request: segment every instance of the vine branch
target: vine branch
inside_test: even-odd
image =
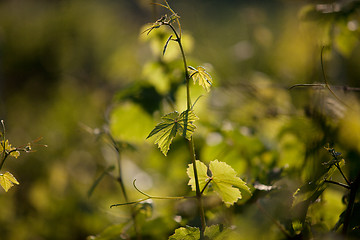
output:
[[[197,175],[196,159],[194,142],[192,137],[188,138],[187,139],[186,135],[188,120],[188,115],[193,106],[191,103],[190,90],[190,81],[191,77],[188,71],[188,67],[184,50],[182,45],[181,38],[182,31],[181,26],[179,19],[180,18],[172,9],[169,5],[166,0],[164,0],[165,4],[154,3],[154,4],[165,8],[169,10],[172,14],[170,17],[164,16],[158,20],[149,28],[144,31],[148,34],[154,29],[164,25],[168,26],[175,35],[175,39],[170,36],[167,41],[164,48],[163,55],[170,40],[177,42],[180,49],[183,62],[184,72],[186,84],[187,108],[186,116],[185,117],[184,132],[183,136],[185,136],[188,144],[190,155],[191,160],[193,167],[196,189],[196,196],[198,203],[198,209],[201,221],[200,235],[200,239],[204,239],[204,234],[206,226],[205,216],[204,211],[202,200],[202,193],[204,190],[200,190],[198,174]],[[179,30],[177,31],[172,24],[170,24],[174,21],[176,21]],[[148,198],[144,198],[147,199],[151,196],[143,194]]]
[[[352,188],[348,185],[338,182],[330,180],[326,180],[325,178],[324,182],[333,184],[343,187],[347,189],[351,189]]]

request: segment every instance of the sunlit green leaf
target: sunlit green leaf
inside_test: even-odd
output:
[[[205,90],[209,92],[212,85],[212,78],[209,73],[206,72],[205,68],[200,66],[196,68],[189,66],[190,76],[192,76],[194,83],[198,82]]]
[[[150,115],[139,105],[135,103],[127,102],[114,107],[110,115],[110,131],[113,136],[117,141],[133,143],[140,143],[142,142],[153,125],[153,121]]]
[[[206,182],[210,179],[207,174],[207,167],[205,164],[198,160],[196,160],[197,173],[198,177],[200,190],[202,190],[206,184]],[[195,181],[193,164],[189,164],[189,166],[187,169],[187,175],[188,175],[190,179],[188,183],[188,185],[190,185],[193,191],[196,191],[196,186]]]
[[[241,191],[251,194],[250,188],[246,184],[245,182],[236,176],[237,174],[233,168],[224,162],[219,162],[218,160],[210,161],[209,168],[211,173],[211,177],[207,175],[207,170],[206,165],[200,162],[201,161],[196,161],[197,170],[199,181],[199,185],[201,189],[203,188],[209,179],[211,179],[211,183],[215,192],[220,196],[223,201],[227,206],[232,205],[238,200],[242,198]],[[192,190],[195,190],[195,181],[193,171],[193,165],[189,164],[187,171],[190,180],[188,184],[192,186]]]
[[[169,237],[169,240],[196,240],[200,239],[200,231],[198,228],[194,227],[186,226],[185,228],[183,227],[176,229],[174,234]]]
[[[236,176],[237,174],[233,168],[224,162],[219,162],[218,159],[210,162],[209,168],[212,174],[212,184],[214,189],[220,196],[226,205],[233,205],[237,200],[242,198],[240,190],[250,193],[250,189],[245,182]]]
[[[150,133],[147,138],[157,135],[155,142],[158,146],[164,155],[166,156],[173,138],[175,137],[177,133],[182,136],[190,140],[191,137],[196,127],[193,124],[194,121],[198,119],[192,110],[186,110],[180,114],[176,111],[168,114],[162,117],[162,122],[156,125],[154,129]]]
[[[169,240],[196,240],[200,239],[200,232],[199,228],[187,226],[186,227],[182,227],[175,230],[175,232],[171,237],[170,235]],[[227,237],[229,237],[229,229],[224,229],[222,225],[213,225],[211,226],[206,227],[204,235],[205,235],[205,239],[217,240],[224,239],[232,239]]]
[[[170,77],[169,74],[168,69],[165,69],[164,65],[159,62],[150,62],[146,64],[145,64],[142,71],[143,76],[147,79],[147,80],[155,89],[155,91],[161,94],[165,94],[169,92],[171,85],[171,81],[169,81]],[[167,53],[168,54],[164,55],[168,57],[171,53],[171,44],[170,44],[167,49]]]
[[[19,185],[19,183],[13,175],[9,172],[5,172],[4,174],[0,174],[0,184],[6,192],[12,187],[16,184]]]
[[[11,156],[15,158],[18,158],[20,156],[20,152],[18,151],[13,151],[10,153],[10,157]]]
[[[205,232],[205,236],[208,238],[206,239],[216,240],[233,239],[235,238],[231,238],[229,234],[231,232],[230,229],[222,227],[224,226],[222,225],[214,225],[206,227]]]
[[[6,140],[4,144],[4,141],[1,141],[0,144],[0,152],[6,152],[8,155],[10,152],[10,156],[14,157],[16,158],[20,156],[20,152],[15,150],[17,149],[13,147],[12,147],[8,140]]]

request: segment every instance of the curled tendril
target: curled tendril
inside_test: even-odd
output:
[[[134,188],[140,193],[145,196],[147,197],[139,200],[123,203],[118,204],[114,204],[110,206],[110,208],[127,205],[130,205],[140,203],[147,200],[151,199],[168,200],[177,200],[189,198],[195,198],[193,197],[187,197],[183,196],[177,197],[168,197],[152,196],[142,191],[135,185],[136,179],[134,179],[133,184]]]
[[[134,188],[140,193],[147,197],[151,198],[152,197],[148,194],[147,194],[139,189],[136,185],[135,182],[136,184],[136,179],[134,179],[133,184]]]
[[[350,109],[352,108],[347,104],[339,97],[337,96],[330,86],[327,78],[325,69],[323,57],[325,48],[327,47],[323,46],[321,49],[320,57],[322,74],[324,79],[324,83],[304,84],[296,84],[287,89],[289,89],[290,90],[294,88],[301,87],[318,87],[325,88],[334,96],[336,100],[342,104]],[[351,91],[360,91],[360,89],[358,88],[354,88],[343,86],[345,87],[340,87],[344,90]],[[339,86],[334,86],[337,87]]]

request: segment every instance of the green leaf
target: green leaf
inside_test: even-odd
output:
[[[207,91],[209,92],[212,85],[212,78],[209,73],[207,73],[204,67],[199,66],[196,68],[189,66],[190,76],[193,78],[194,84],[197,82]]]
[[[12,187],[16,184],[19,185],[19,183],[13,175],[9,172],[5,172],[4,174],[0,174],[0,184],[6,192]]]
[[[200,191],[204,188],[207,182],[208,180],[209,182],[210,177],[208,177],[207,172],[207,167],[205,164],[198,160],[196,160],[196,164],[198,177],[199,183]],[[188,175],[190,179],[188,183],[188,185],[190,185],[193,191],[196,191],[196,186],[195,181],[193,164],[189,164],[187,170],[187,175]]]
[[[196,240],[200,239],[200,232],[199,228],[187,226],[185,228],[183,227],[176,229],[174,234],[168,238],[170,239],[168,240]],[[224,229],[222,225],[214,225],[206,227],[204,235],[205,235],[205,239],[218,240],[223,239],[221,240],[228,239],[235,239],[233,238],[228,238],[230,237],[229,233],[230,233],[229,229]]]
[[[298,205],[304,204],[309,204],[316,201],[326,188],[325,180],[330,179],[337,169],[335,165],[330,163],[331,164],[327,163],[326,168],[324,168],[323,173],[318,175],[309,182],[304,184],[304,185],[297,189],[295,193],[293,195],[294,199],[293,200],[293,207],[296,207]],[[346,160],[342,159],[338,162],[338,163],[340,167],[344,165]]]
[[[227,206],[232,205],[239,199],[243,198],[242,197],[240,190],[247,192],[251,194],[250,189],[245,182],[236,176],[237,174],[233,168],[224,162],[219,162],[218,159],[210,162],[209,168],[212,174],[212,184],[214,189],[219,195]]]
[[[186,110],[180,114],[176,111],[168,114],[162,117],[162,122],[156,125],[154,129],[150,133],[147,138],[157,135],[155,142],[158,146],[164,155],[166,156],[171,144],[173,139],[177,133],[182,136],[189,140],[190,140],[193,133],[196,127],[193,122],[198,119],[192,110]]]
[[[229,228],[224,228],[222,224],[218,225],[214,225],[206,227],[205,232],[206,239],[216,240],[233,239],[235,239],[229,235],[231,232]]]
[[[211,183],[215,192],[220,196],[222,200],[227,206],[232,205],[239,199],[243,198],[242,197],[241,191],[251,194],[250,188],[246,184],[245,182],[236,176],[237,174],[233,168],[224,162],[220,162],[217,160],[211,161],[209,165],[209,169],[211,173],[211,177],[207,175],[207,170],[206,165],[197,160],[196,163],[199,181],[199,185],[202,190],[208,180],[211,179]],[[193,165],[189,164],[187,171],[187,173],[190,178],[188,185],[191,185],[193,191],[195,191],[195,181],[193,171]]]
[[[113,225],[107,228],[101,233],[95,236],[91,236],[87,237],[87,240],[108,240],[123,239],[120,237],[124,237],[125,240],[126,235],[127,237],[126,230],[124,230],[124,228],[126,225],[126,223],[122,223],[122,224]]]
[[[123,142],[132,143],[130,144],[142,143],[144,139],[147,135],[149,130],[152,128],[154,123],[152,117],[138,104],[129,101],[127,102],[123,102],[112,109],[110,116],[110,131],[115,140]]]
[[[183,227],[176,229],[174,234],[169,237],[169,240],[196,240],[200,239],[200,231],[198,228],[194,227],[186,226],[185,228]]]
[[[4,141],[0,141],[0,152],[6,152],[4,153],[9,154],[10,152],[10,156],[14,157],[15,158],[19,157],[20,156],[20,152],[15,150],[17,149],[13,147],[12,147],[8,140],[6,140],[4,144]]]

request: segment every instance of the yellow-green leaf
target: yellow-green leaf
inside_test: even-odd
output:
[[[11,156],[15,158],[18,158],[20,156],[20,152],[18,151],[13,151],[10,153],[10,157]]]
[[[211,177],[207,173],[207,168],[205,164],[197,160],[196,162],[199,184],[199,186],[202,190],[208,181],[211,179],[211,184],[215,192],[219,195],[222,200],[227,206],[232,205],[239,199],[243,198],[242,197],[241,191],[245,192],[251,195],[250,189],[243,180],[236,176],[237,174],[235,170],[230,166],[224,162],[220,162],[217,160],[211,161],[209,165],[209,169],[211,173]],[[190,178],[188,185],[191,185],[193,191],[196,191],[195,184],[195,180],[193,170],[193,164],[189,164],[187,171],[187,173]]]
[[[213,225],[211,226],[207,226],[205,232],[204,231],[205,236],[204,239],[219,240],[232,239],[236,239],[232,237],[231,236],[231,230],[222,226],[218,225]],[[175,233],[169,237],[169,240],[196,240],[200,239],[200,229],[196,227],[186,226],[185,227],[181,227],[175,230]]]
[[[185,226],[187,227],[181,227],[175,230],[175,233],[169,237],[169,240],[196,240],[200,239],[200,232],[199,228],[195,227]]]
[[[19,155],[20,157],[20,152],[15,150],[17,149],[13,147],[12,147],[8,140],[6,140],[4,144],[4,141],[1,141],[0,144],[0,151],[1,153],[4,152],[7,154],[11,153],[10,154],[10,156],[17,158]]]
[[[224,162],[219,162],[218,159],[210,162],[209,168],[213,176],[212,184],[214,189],[219,195],[222,199],[226,205],[233,205],[237,200],[242,198],[240,190],[248,192],[251,194],[250,189],[245,182],[236,176],[237,174],[233,168]]]
[[[205,187],[206,183],[209,179],[208,175],[207,174],[207,167],[205,164],[198,160],[196,160],[197,173],[199,182],[200,191]],[[187,175],[188,175],[190,179],[188,183],[188,185],[190,185],[193,191],[196,191],[196,186],[195,181],[193,164],[189,164],[187,170]]]
[[[0,174],[0,184],[6,192],[12,187],[16,184],[19,185],[19,183],[13,175],[9,172],[5,172],[4,174]]]
[[[177,133],[182,136],[190,140],[191,137],[196,127],[193,122],[198,119],[192,110],[186,110],[180,114],[176,111],[168,114],[162,117],[162,122],[156,125],[154,129],[150,133],[147,138],[157,135],[155,142],[158,146],[164,155],[166,156],[173,138],[175,137]]]
[[[212,85],[212,78],[208,72],[206,72],[205,68],[200,66],[199,66],[196,68],[189,66],[190,76],[192,76],[194,83],[194,85],[197,81],[205,90],[209,92]]]

